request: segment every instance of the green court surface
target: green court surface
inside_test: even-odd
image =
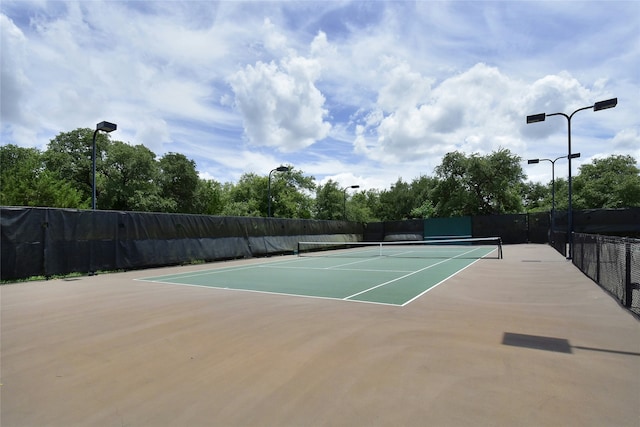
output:
[[[401,306],[406,305],[480,259],[494,252],[494,248],[478,247],[476,248],[461,248],[452,254],[427,257],[379,256],[369,254],[334,257],[330,256],[312,257],[290,257],[272,259],[259,263],[233,267],[221,267],[186,273],[144,278],[138,280],[159,283],[287,295],[352,301]]]

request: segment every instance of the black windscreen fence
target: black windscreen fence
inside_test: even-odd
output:
[[[504,244],[531,243],[549,243],[550,214],[546,212],[539,213],[464,217],[416,219],[399,221],[389,221],[364,224],[364,241],[393,241],[454,238],[459,237],[501,237]]]
[[[94,272],[104,270],[125,270],[186,263],[293,253],[299,240],[328,241],[357,241],[362,239],[363,225],[355,222],[247,217],[223,217],[195,215],[32,208],[0,208],[1,242],[0,280],[11,280],[37,276],[61,275],[76,272]]]
[[[573,211],[572,219],[573,231],[579,233],[621,236],[626,237],[640,238],[640,208],[625,208],[623,209],[603,209],[581,210]],[[557,211],[554,220],[554,229],[559,232],[566,232],[568,227],[568,216],[566,211]]]
[[[549,244],[561,254],[566,257],[567,255],[567,246],[568,242],[567,237],[567,232],[565,231],[561,232],[557,231],[550,232]]]
[[[528,242],[535,243],[551,243],[551,215],[547,212],[539,212],[537,213],[529,213],[527,217],[527,222]]]
[[[384,241],[408,241],[423,240],[424,232],[424,220],[420,219],[411,219],[413,220],[391,221],[384,222]]]
[[[229,217],[198,215],[40,208],[2,207],[0,211],[1,240],[0,279],[11,280],[37,276],[48,276],[109,270],[124,270],[207,261],[293,253],[299,241],[401,241],[431,239],[437,237],[501,237],[503,244],[534,243],[549,243],[563,255],[567,253],[567,212],[557,211],[552,219],[548,212],[521,214],[447,218],[436,218],[364,223],[337,221],[248,217]],[[573,225],[575,232],[640,237],[640,208],[574,211]]]
[[[640,316],[640,239],[578,233],[574,233],[573,246],[573,263],[586,275],[609,293],[623,305]]]
[[[472,217],[472,227],[473,237],[501,237],[504,244],[524,243],[528,242],[528,216],[525,214],[514,214],[510,215],[501,215],[479,216]]]
[[[372,241],[374,242],[379,241],[383,241],[385,236],[385,231],[384,222],[373,222],[364,224],[364,228],[363,239],[365,241]]]

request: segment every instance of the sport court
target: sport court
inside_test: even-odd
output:
[[[149,282],[290,295],[404,306],[484,257],[500,258],[502,249],[499,237],[483,239],[459,239],[443,241],[421,242],[334,243],[328,242],[302,242],[298,244],[298,257],[281,260],[277,258],[248,266],[215,268],[186,273],[144,278],[140,279]]]
[[[350,303],[333,298],[312,298],[259,292],[148,282],[147,278],[172,278],[229,269],[231,277],[266,260],[253,259],[117,273],[1,286],[1,426],[252,426],[516,426],[633,426],[640,420],[640,322],[548,245],[505,245],[503,259],[481,259],[406,305]],[[338,265],[337,259],[284,256],[270,259],[269,263],[293,266],[309,261],[317,267]],[[408,259],[414,272],[418,263],[437,263],[444,258]],[[305,283],[317,271],[308,269],[300,276]],[[369,278],[367,286],[384,281]],[[378,256],[371,268],[380,269]],[[346,262],[364,260],[351,256]],[[255,272],[271,271],[260,266]]]

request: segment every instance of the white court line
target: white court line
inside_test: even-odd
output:
[[[402,304],[400,305],[403,307],[414,301],[433,289],[461,272],[477,262],[483,258],[479,258],[466,266],[458,270],[434,285],[430,287],[414,297]]]
[[[480,248],[476,248],[459,255],[455,257],[449,258],[418,270],[399,277],[369,288],[362,291],[346,297],[343,299],[350,299],[362,294],[366,293],[370,291],[397,281],[413,275],[451,260],[468,254],[479,249]]]
[[[257,265],[251,265],[253,266],[235,267],[226,267],[216,268],[205,270],[200,270],[195,272],[169,275],[157,276],[150,277],[144,278],[138,278],[133,280],[142,281],[165,283],[163,280],[177,280],[194,277],[203,276],[211,274],[216,274],[225,272],[242,270],[256,268],[259,266]],[[162,280],[153,280],[157,278]]]
[[[288,269],[311,270],[321,270],[325,271],[329,270],[342,271],[370,272],[396,273],[409,273],[414,270],[394,270],[368,269],[348,268],[326,267],[297,267],[279,266],[261,265],[260,268],[279,269]]]
[[[387,303],[375,301],[357,300],[351,299],[357,296],[372,290],[397,281],[456,258],[469,254],[483,248],[475,248],[466,252],[431,265],[416,271],[408,271],[347,269],[339,269],[338,267],[345,265],[349,265],[378,260],[380,257],[356,261],[331,267],[318,268],[310,267],[279,267],[274,264],[279,264],[294,263],[304,261],[309,258],[301,257],[295,259],[267,261],[246,266],[236,267],[229,266],[225,267],[212,268],[205,270],[201,270],[186,274],[177,274],[134,279],[134,280],[147,282],[180,286],[186,286],[206,288],[267,294],[273,294],[287,296],[294,296],[307,298],[364,303],[399,307],[403,307],[423,295],[430,290],[439,285],[481,259],[487,256],[488,254],[474,261],[468,265],[457,271],[450,276],[416,296],[402,304]],[[267,268],[293,268],[315,270],[326,270],[333,269],[349,271],[363,271],[380,272],[409,273],[395,279],[385,282],[344,298],[319,296],[247,289],[215,286],[188,284],[174,282],[166,280],[178,280],[184,278],[195,277],[210,274],[215,274],[255,268]],[[155,277],[162,280],[151,280]]]
[[[343,269],[340,267],[347,266],[362,263],[366,263],[378,260],[378,259],[382,257],[376,255],[372,258],[368,258],[359,260],[326,267],[283,267],[268,265],[269,264],[261,265],[265,268],[295,268],[299,269],[320,270],[329,270],[352,271],[392,271],[390,270],[378,270],[356,269]],[[396,272],[409,272],[412,270],[398,271]]]
[[[258,268],[264,265],[280,263],[284,263],[301,261],[303,259],[296,259],[292,260],[277,260],[269,261],[243,266],[223,266],[215,268],[211,268],[204,270],[199,270],[194,272],[184,273],[180,273],[133,279],[139,281],[157,282],[162,283],[160,280],[153,280],[151,279],[159,278],[167,280],[176,280],[184,278],[196,277],[211,274],[215,274],[249,269]]]
[[[182,286],[202,288],[221,290],[236,292],[242,292],[255,293],[269,295],[275,295],[316,299],[338,301],[345,301],[351,303],[362,303],[389,306],[400,307],[403,305],[397,304],[373,301],[359,300],[349,300],[337,297],[328,297],[313,295],[309,295],[293,293],[288,293],[272,291],[263,291],[251,289],[239,288],[234,288],[219,286],[202,285],[192,284],[187,284],[172,282],[167,282],[151,280],[145,280],[150,283],[156,283],[177,286]],[[142,279],[133,279],[142,281]]]
[[[257,268],[269,267],[274,268],[294,268],[305,269],[305,267],[279,267],[275,264],[281,264],[301,262],[313,258],[303,257],[298,257],[300,258],[285,260],[277,260],[267,261],[250,265],[237,267],[230,266],[226,266],[186,273],[180,273],[142,278],[138,278],[133,280],[142,281],[164,283],[164,280],[178,280],[186,278],[197,277],[211,274],[215,274]],[[328,267],[319,268],[315,267],[309,267],[308,270],[323,269],[339,269],[339,267],[365,262],[371,262],[378,258],[367,258],[369,259],[360,260]],[[156,278],[160,278],[163,280],[152,280]],[[365,270],[357,270],[360,271],[367,271]],[[406,271],[398,271],[401,272],[408,272]]]
[[[361,260],[349,262],[347,263],[339,264],[335,266],[328,267],[328,269],[335,269],[344,266],[350,265],[367,262],[371,262],[378,259],[380,257],[376,257],[372,258],[369,258]]]

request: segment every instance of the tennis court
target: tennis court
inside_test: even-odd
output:
[[[311,297],[404,306],[484,257],[500,258],[502,249],[498,238],[483,239],[461,239],[433,242],[299,242],[297,251],[300,256],[283,260],[273,259],[253,265],[207,269],[194,272],[143,278],[139,280],[160,283]]]
[[[325,250],[302,256],[233,260],[205,265],[186,265],[0,286],[0,361],[1,423],[3,427],[44,426],[227,426],[232,427],[365,426],[532,426],[635,426],[640,419],[640,322],[554,249],[545,245],[505,245],[503,259],[497,259],[495,250],[481,259],[465,245],[440,254],[364,255],[365,248]],[[323,276],[322,287],[340,289],[361,276],[363,290],[409,274],[407,278],[395,280],[407,288],[422,284],[396,300],[376,296],[374,304],[341,301],[359,290],[304,293],[301,289],[315,287],[315,276]],[[434,288],[438,269],[440,277],[453,276]],[[403,292],[384,284],[396,297]]]

